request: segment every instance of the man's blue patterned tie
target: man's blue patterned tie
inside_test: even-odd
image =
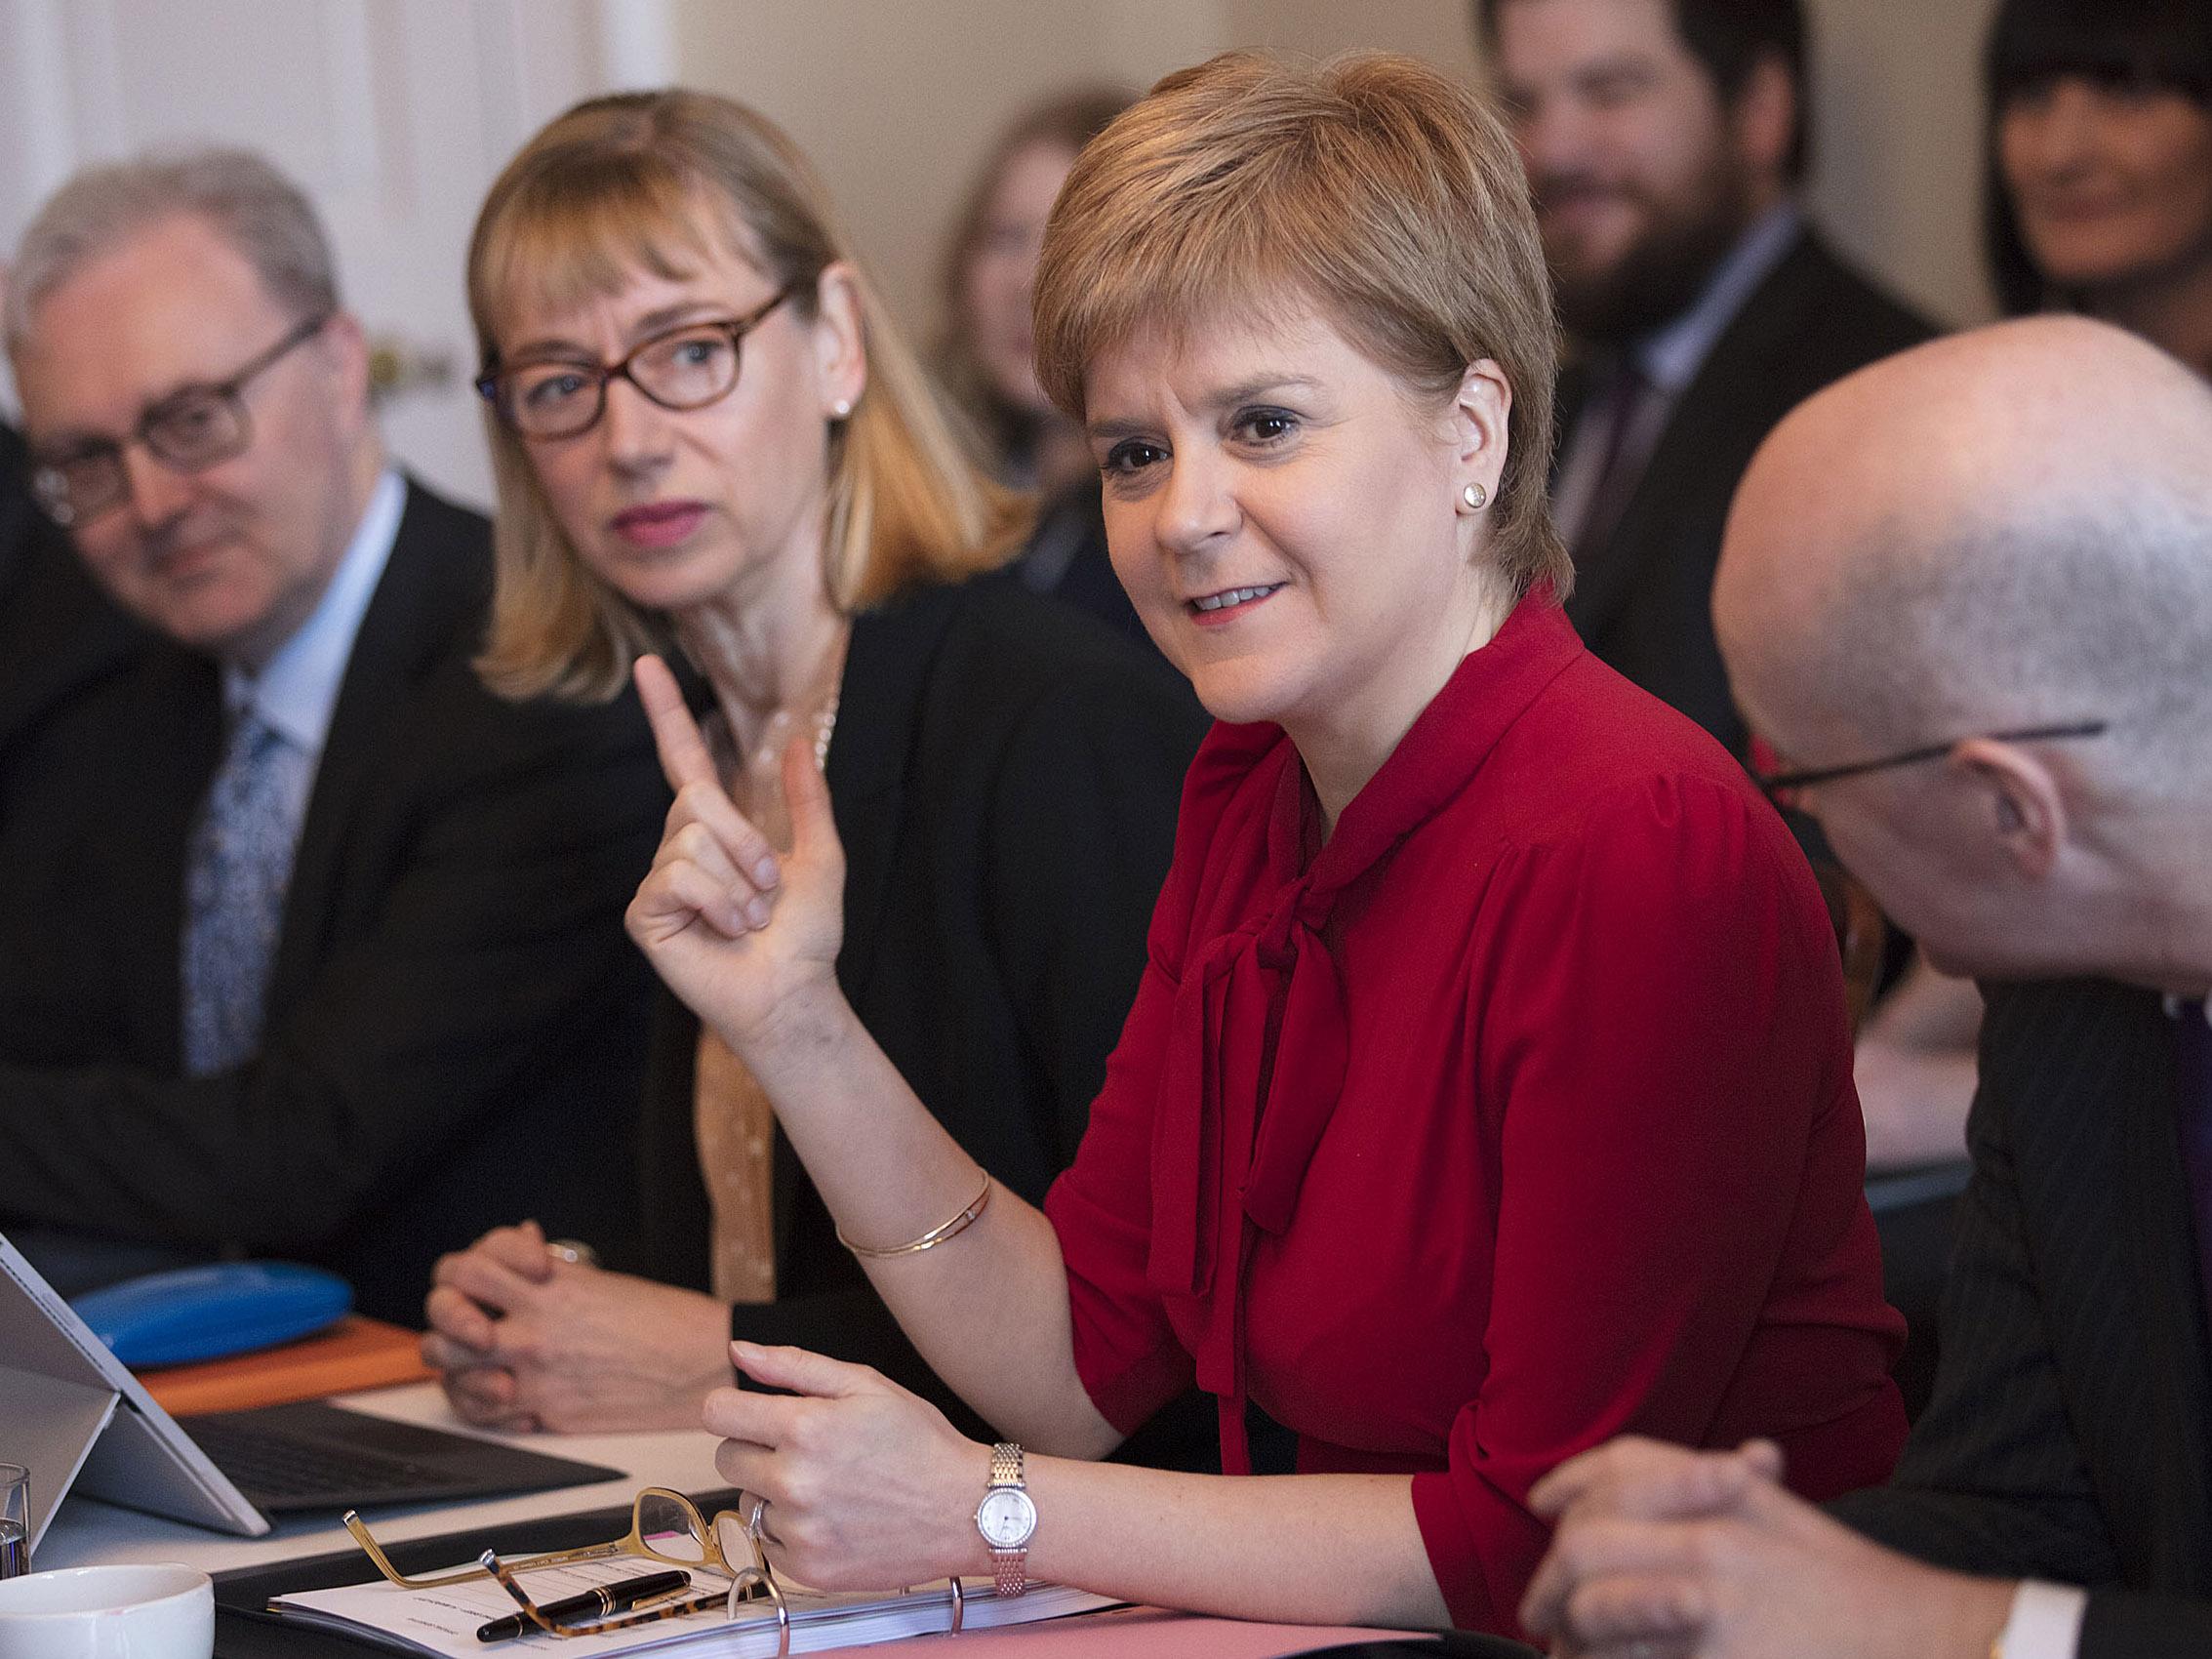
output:
[[[181,967],[183,1059],[188,1075],[205,1076],[252,1059],[260,1047],[267,986],[295,854],[298,827],[291,804],[302,797],[296,783],[308,758],[248,708],[238,717],[192,837],[186,873]]]

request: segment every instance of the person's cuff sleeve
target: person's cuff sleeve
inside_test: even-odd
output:
[[[1467,1513],[1452,1471],[1428,1471],[1412,1476],[1411,1502],[1429,1564],[1456,1629],[1519,1637],[1517,1597],[1531,1578],[1544,1550],[1547,1530],[1514,1504],[1486,1551],[1478,1541],[1477,1524]],[[1526,1524],[1513,1528],[1509,1517],[1517,1513]]]
[[[2019,1585],[1995,1651],[2003,1659],[2075,1659],[2088,1596],[2082,1589],[2028,1579]]]

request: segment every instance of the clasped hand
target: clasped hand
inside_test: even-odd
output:
[[[536,1222],[490,1231],[471,1247],[439,1259],[424,1308],[430,1326],[422,1347],[459,1417],[484,1427],[571,1433],[697,1427],[705,1396],[730,1379],[726,1351],[730,1315],[725,1305],[697,1292],[561,1260],[550,1252]]]
[[[709,750],[670,670],[658,657],[641,657],[633,673],[664,772],[675,795],[652,868],[624,914],[627,931],[670,989],[743,1057],[797,994],[835,987],[835,958],[841,943],[844,862],[826,788],[807,739],[797,735],[784,752],[782,777],[792,829],[793,848],[784,856],[735,806],[717,775]]]
[[[972,1518],[988,1477],[990,1450],[961,1436],[936,1407],[869,1368],[795,1348],[738,1343],[728,1351],[739,1371],[782,1395],[724,1388],[708,1397],[704,1418],[706,1428],[727,1437],[717,1453],[717,1469],[728,1482],[767,1501],[760,1534],[770,1564],[778,1573],[818,1589],[886,1591],[953,1575],[990,1572],[990,1561]]]
[[[1554,1539],[1521,1604],[1522,1626],[1563,1659],[1980,1659],[2005,1622],[2014,1585],[1940,1571],[1877,1547],[1780,1485],[1783,1456],[1773,1442],[1753,1441],[1733,1452],[1700,1452],[1625,1436],[1569,1461],[1534,1487],[1531,1509],[1558,1523]]]

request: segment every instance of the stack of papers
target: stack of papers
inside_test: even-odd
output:
[[[772,1602],[743,1602],[735,1622],[718,1609],[591,1636],[556,1638],[540,1630],[500,1644],[478,1642],[477,1628],[519,1609],[499,1584],[488,1579],[433,1590],[408,1590],[382,1581],[285,1596],[270,1601],[271,1612],[406,1653],[437,1655],[444,1659],[552,1649],[567,1659],[678,1649],[724,1659],[773,1659],[779,1648],[778,1623]],[[901,1594],[814,1592],[784,1582],[791,1623],[790,1653],[873,1643],[948,1630],[952,1619],[952,1594],[944,1580]],[[996,1598],[989,1578],[966,1579],[963,1629],[976,1630],[1055,1618],[1119,1604],[1109,1598],[1055,1585],[1033,1585],[1020,1598]],[[658,1565],[631,1557],[529,1571],[523,1585],[541,1604],[631,1577]],[[694,1567],[692,1595],[727,1589],[727,1578]]]

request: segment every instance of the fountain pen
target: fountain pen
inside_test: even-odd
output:
[[[639,1602],[689,1587],[690,1575],[682,1570],[668,1570],[626,1579],[543,1605],[539,1611],[552,1621],[604,1619],[630,1609]],[[478,1641],[493,1642],[516,1638],[536,1627],[525,1614],[517,1613],[485,1623],[475,1632]]]

